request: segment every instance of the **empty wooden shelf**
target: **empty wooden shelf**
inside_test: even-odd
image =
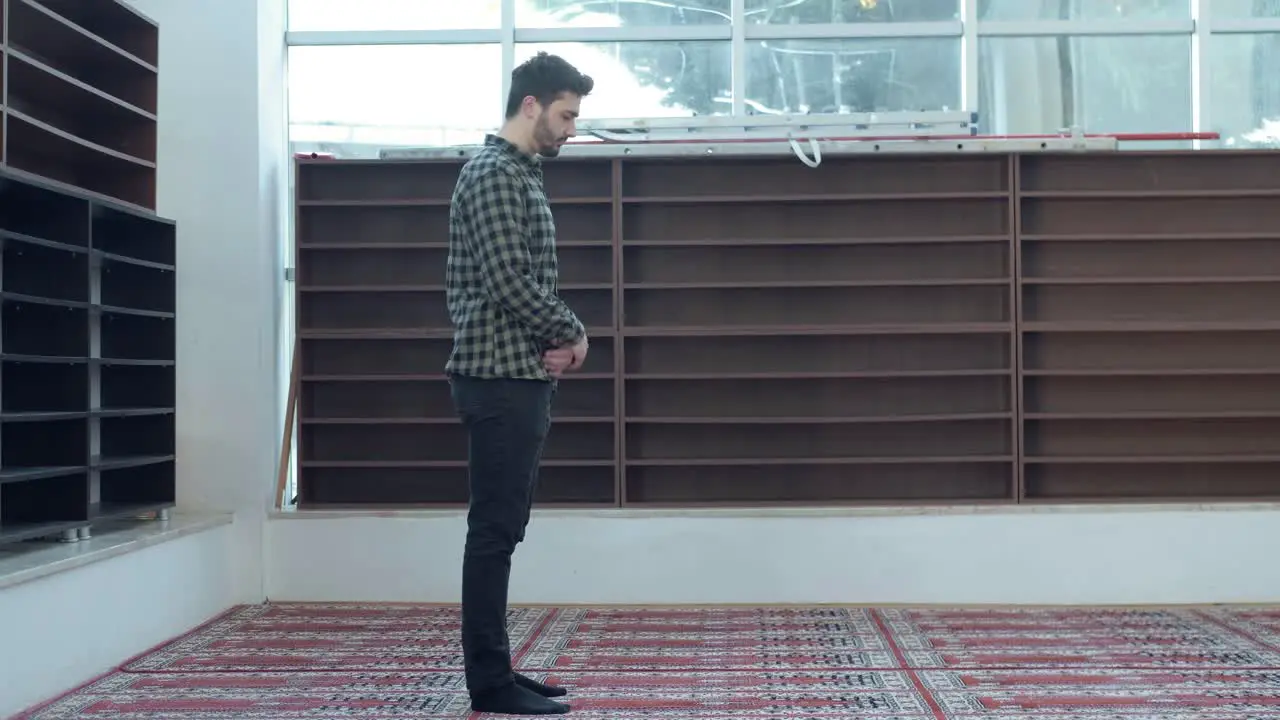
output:
[[[443,283],[447,252],[449,200],[461,164],[448,162],[301,163],[298,169],[297,300],[302,366],[299,420],[299,501],[304,507],[385,504],[434,506],[465,504],[467,498],[466,441],[452,405],[444,367],[453,342]],[[562,294],[588,327],[593,342],[587,368],[561,381],[537,499],[543,504],[606,505],[615,503],[617,478],[616,441],[615,301],[611,162],[549,164],[545,181],[557,215]]]
[[[623,503],[636,505],[965,501],[1013,501],[1015,494],[1011,160],[991,155],[924,159],[828,158],[816,169],[782,160],[630,160],[622,163],[621,271],[625,417]]]
[[[1148,500],[1154,498],[1248,498],[1280,495],[1280,156],[1274,153],[1222,153],[1212,152],[1097,156],[1029,155],[1021,158],[1021,229],[1020,276],[1023,397],[1024,493],[1029,500]]]
[[[561,381],[537,500],[544,505],[922,501],[1014,501],[1016,494],[1011,159],[992,157],[939,158],[911,165],[882,160],[828,161],[817,172],[782,161],[686,163],[569,159],[546,162],[547,187],[556,217],[563,295],[589,326],[594,343],[588,368]],[[298,303],[303,372],[300,423],[300,501],[303,507],[368,504],[455,505],[466,502],[465,442],[442,372],[452,340],[443,295],[448,206],[460,161],[303,161],[298,165]],[[915,225],[883,220],[885,203],[907,213]]]
[[[155,208],[155,196],[158,27],[118,0],[100,0],[89,4],[79,0],[6,0],[5,45],[3,165],[148,210]]]
[[[1280,490],[1280,160],[1275,153],[981,154],[828,157],[814,170],[788,157],[745,159],[563,158],[545,163],[558,230],[564,296],[592,327],[593,351],[587,371],[562,381],[538,499],[541,504],[641,506],[1058,502],[1276,497]],[[303,366],[300,483],[302,506],[465,504],[465,444],[442,371],[452,341],[443,296],[449,198],[462,160],[346,161],[306,159],[298,164],[298,298]]]
[[[68,540],[89,532],[94,522],[168,510],[174,503],[175,228],[172,223],[122,205],[110,204],[46,181],[0,169],[0,422],[0,544],[64,533]]]

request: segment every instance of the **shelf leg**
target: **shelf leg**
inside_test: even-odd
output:
[[[79,532],[77,529],[63,530],[59,541],[65,543],[71,543],[78,542],[79,538]]]
[[[91,528],[87,526],[78,529],[78,539],[82,541],[90,540],[91,534]]]
[[[170,517],[170,509],[163,509],[156,512],[156,520],[161,522],[165,522],[169,521]]]

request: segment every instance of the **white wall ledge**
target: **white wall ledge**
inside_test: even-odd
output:
[[[1199,512],[1272,512],[1280,509],[1280,502],[1188,503],[1105,503],[929,505],[841,506],[822,507],[628,508],[537,509],[533,514],[535,518],[611,518],[621,520],[651,518],[769,518],[910,517],[926,515],[951,516],[985,515],[1004,516],[1047,514],[1122,514],[1168,512],[1176,513]],[[360,509],[304,510],[286,508],[269,513],[269,519],[288,520],[325,520],[355,518],[425,519],[443,519],[465,517],[466,509]]]
[[[89,539],[74,543],[22,543],[11,546],[0,546],[0,590],[97,563],[232,523],[233,514],[203,514],[174,512],[167,521],[142,520],[110,524],[94,530],[94,535]]]
[[[512,603],[679,604],[692,603],[1015,604],[1174,604],[1220,602],[1273,602],[1280,598],[1280,565],[1269,561],[1268,549],[1280,544],[1280,515],[1275,506],[1242,503],[1076,504],[1017,506],[650,510],[545,510],[536,517],[511,573]],[[466,534],[465,514],[459,511],[341,512],[285,512],[266,524],[267,596],[275,600],[338,600],[380,602],[456,602],[460,596],[460,566]]]

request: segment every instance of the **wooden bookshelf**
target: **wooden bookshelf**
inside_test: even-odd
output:
[[[889,501],[1012,501],[1015,496],[1011,180],[1009,157],[986,155],[912,160],[827,158],[817,169],[780,161],[626,161],[622,167],[622,255],[625,416],[623,502],[630,505],[831,503]]]
[[[1030,155],[1020,158],[1020,274],[1025,498],[1039,501],[1259,498],[1280,496],[1280,154],[1263,152],[1104,155],[1100,156]]]
[[[0,393],[0,544],[60,534],[67,540],[87,536],[93,523],[165,511],[174,504],[175,225],[123,205],[111,204],[0,168]]]
[[[4,0],[3,87],[3,166],[91,192],[96,196],[154,211],[156,186],[158,26],[117,0]]]
[[[300,505],[307,506],[386,504],[431,506],[465,504],[467,498],[466,443],[443,370],[453,341],[443,286],[448,237],[449,201],[460,165],[456,162],[320,162],[301,162],[297,177],[297,306],[302,359],[299,423]],[[562,294],[588,326],[593,345],[587,368],[561,381],[537,497],[542,504],[609,505],[616,501],[616,376],[614,355],[615,301],[611,162],[557,162],[546,167],[546,185],[556,213]]]
[[[910,168],[891,161],[829,161],[816,171],[782,162],[685,164],[566,159],[547,163],[547,185],[556,215],[563,295],[589,326],[594,346],[588,369],[561,381],[539,502],[580,505],[911,500],[1013,501],[1015,497],[1011,160],[1000,156],[936,159]],[[301,161],[298,167],[298,302],[303,364],[300,422],[300,502],[303,507],[370,504],[454,505],[466,502],[465,443],[441,372],[452,340],[443,299],[448,204],[459,161]],[[900,207],[913,221],[889,223],[882,205]],[[757,174],[788,189],[783,195],[749,183]]]
[[[593,327],[593,352],[586,372],[562,381],[539,501],[542,505],[719,506],[1259,499],[1280,496],[1280,272],[1280,156],[1266,152],[1128,153],[1107,154],[1000,154],[828,157],[814,170],[793,159],[563,159],[547,162],[566,298]],[[302,506],[460,505],[466,502],[465,445],[442,372],[452,339],[442,298],[449,197],[462,159],[431,161],[299,161],[298,287],[304,371],[300,486]]]

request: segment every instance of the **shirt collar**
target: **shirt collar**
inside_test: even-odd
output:
[[[515,144],[496,134],[486,134],[485,139],[485,145],[495,147],[527,167],[537,170],[541,168],[541,160],[540,156],[534,155],[530,155],[520,150]]]

